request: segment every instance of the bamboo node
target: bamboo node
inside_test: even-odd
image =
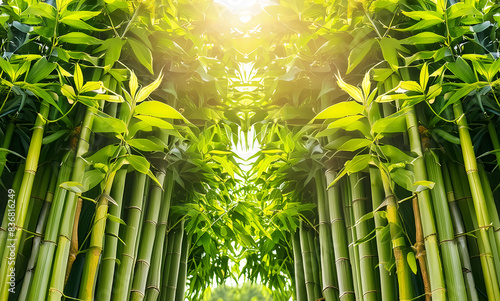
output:
[[[144,296],[144,293],[139,290],[136,290],[132,289],[130,290],[131,294],[136,293],[141,294],[139,295]]]
[[[465,172],[468,174],[474,173],[479,171],[478,170],[478,169],[470,169]]]
[[[327,224],[327,225],[331,223],[327,221],[321,221],[320,223],[319,221],[319,225],[323,224]]]
[[[335,262],[335,263],[346,260],[348,261],[350,259],[346,257],[339,257]]]
[[[332,224],[339,221],[343,221],[345,219],[341,218],[336,218],[332,220],[331,219],[331,224]]]
[[[130,206],[126,209],[130,210],[131,209],[136,209],[140,211],[142,211],[142,208],[138,206]]]
[[[140,259],[138,259],[137,262],[140,263],[138,262],[143,262],[145,264],[149,267],[150,266],[150,262],[149,264],[146,260]]]
[[[353,291],[347,291],[343,292],[340,296],[339,294],[339,299],[343,299],[341,298],[345,295],[351,294],[355,294],[355,292]]]
[[[147,220],[143,222],[146,223],[150,223],[156,226],[157,224],[157,222],[153,220]]]
[[[360,257],[359,261],[360,259],[360,261],[366,258],[372,258],[377,256],[375,255],[365,255],[361,257]]]
[[[437,236],[437,233],[432,233],[424,237],[424,240],[426,240],[431,237],[433,236]]]
[[[445,239],[440,241],[440,245],[447,242],[452,242],[455,240],[453,239]]]
[[[340,290],[339,289],[339,288],[335,286],[331,285],[324,287],[322,291],[324,292],[325,291],[328,289]]]
[[[363,198],[358,198],[352,199],[352,200],[353,205],[355,202],[361,201],[365,201],[368,199],[365,197],[361,197]]]
[[[160,289],[156,286],[152,285],[154,286],[150,286],[146,287],[146,290],[151,289],[153,289],[159,292],[160,292]]]
[[[36,175],[36,170],[27,169],[23,172],[27,173],[31,173],[30,174]]]
[[[366,294],[376,293],[379,291],[377,290],[369,290],[371,291],[367,291],[363,293],[363,296],[368,295]]]
[[[434,292],[441,290],[445,291],[446,293],[446,289],[444,288],[437,288],[433,290],[432,290],[430,294],[432,294],[430,295],[434,294]]]

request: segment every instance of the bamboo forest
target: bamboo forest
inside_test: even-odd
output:
[[[0,301],[110,300],[185,301],[287,301],[500,300],[500,2],[494,0],[0,0]]]

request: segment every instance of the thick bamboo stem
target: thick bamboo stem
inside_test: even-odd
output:
[[[15,124],[12,120],[8,125],[5,132],[4,137],[4,139],[1,147],[8,150],[11,142],[15,127]],[[7,158],[8,152],[4,151],[0,151],[0,177],[2,176],[3,172],[4,169],[7,162]]]
[[[349,252],[347,239],[346,226],[344,220],[342,206],[342,199],[340,195],[340,191],[339,184],[336,184],[327,191],[328,198],[331,227],[336,269],[338,274],[339,296],[340,300],[345,301],[350,301],[355,300],[354,287],[352,277],[352,270],[349,256]],[[325,173],[327,183],[331,183],[334,179],[336,174],[332,169],[328,169]]]
[[[40,106],[40,111],[35,123],[30,145],[28,151],[23,179],[21,185],[20,190],[16,192],[17,196],[15,210],[15,233],[14,237],[9,237],[7,241],[9,246],[1,251],[3,253],[2,258],[9,258],[9,260],[2,260],[0,267],[0,300],[7,300],[9,295],[9,289],[11,286],[11,281],[7,281],[7,278],[10,273],[8,272],[11,266],[16,259],[20,244],[25,222],[35,175],[38,167],[39,158],[46,120],[49,112],[49,106],[47,102],[43,101]]]
[[[374,214],[374,219],[376,230],[376,238],[378,257],[378,267],[380,275],[381,293],[382,300],[395,300],[397,297],[397,291],[394,277],[390,273],[390,262],[392,255],[390,241],[382,239],[382,231],[385,227],[389,227],[386,218],[382,217],[379,207],[383,204],[385,197],[380,172],[377,168],[372,167],[369,169],[370,175],[371,187],[372,207],[377,210]]]
[[[368,221],[359,222],[367,213],[366,202],[367,200],[364,189],[364,178],[362,178],[360,173],[356,173],[349,176],[349,180],[351,188],[352,207],[354,220],[354,224],[356,229],[356,239],[355,241],[358,245],[359,258],[360,262],[359,266],[359,270],[361,277],[361,288],[363,300],[367,301],[372,300],[378,300],[379,290],[377,286],[378,279],[373,271],[376,269],[374,263],[377,259],[375,254],[372,249],[371,241],[365,241],[358,244],[358,241],[368,236],[371,231]]]
[[[182,247],[182,243],[184,235],[184,223],[185,219],[183,218],[175,231],[175,234],[173,244],[173,251],[171,255],[172,256],[170,264],[170,269],[167,289],[166,296],[166,301],[175,301],[175,299],[179,277],[177,276],[179,275],[180,263]]]
[[[150,190],[149,201],[141,234],[140,246],[130,293],[130,300],[141,300],[144,298],[146,289],[147,279],[150,267],[154,243],[155,243],[156,231],[159,213],[161,209],[163,193],[162,188],[155,183],[153,183]],[[155,175],[159,182],[163,184],[165,177],[165,170],[157,171]]]
[[[174,184],[174,180],[172,171],[168,171],[163,185],[165,191],[163,197],[155,238],[151,263],[151,267],[147,277],[146,294],[145,299],[149,301],[158,299],[160,293],[161,281],[161,270],[163,258],[163,250],[165,243],[168,222],[168,218],[170,210],[172,193]]]
[[[60,300],[63,295],[65,275],[67,267],[69,253],[75,214],[78,199],[78,195],[73,192],[69,191],[64,206],[63,216],[57,243],[57,248],[53,266],[52,267],[52,277],[50,282],[49,295],[48,300]],[[90,135],[95,112],[93,108],[87,108],[85,117],[81,127],[81,132],[77,148],[73,169],[71,175],[71,181],[81,183],[83,179],[84,173],[87,163],[82,156],[88,151]],[[35,300],[44,300],[46,289],[42,288],[43,296],[30,294],[30,299],[32,295]]]
[[[476,159],[469,131],[467,121],[460,101],[453,105],[454,113],[458,127],[464,161],[475,210],[476,212],[479,229],[478,238],[482,242],[483,252],[480,254],[488,297],[491,300],[500,300],[500,292],[493,256],[499,256],[499,254],[493,254],[488,232],[492,230],[490,223],[490,219],[487,210],[486,202],[477,167]]]
[[[294,262],[295,292],[297,301],[307,301],[307,295],[305,283],[304,273],[304,269],[301,251],[300,242],[300,235],[298,229],[292,236],[292,246],[294,257]]]
[[[105,241],[99,274],[99,279],[96,292],[96,298],[99,300],[110,300],[115,273],[115,269],[117,261],[117,253],[120,224],[116,221],[109,219],[108,218],[106,228]],[[123,168],[117,172],[110,196],[116,202],[109,209],[109,214],[117,218],[121,218],[122,207],[127,171],[128,170]]]
[[[467,241],[465,235],[466,231],[456,199],[450,176],[446,162],[443,162],[442,169],[446,192],[447,200],[449,204],[451,216],[452,217],[455,236],[462,266],[462,270],[467,292],[468,300],[473,301],[479,301],[474,277],[472,273],[472,266],[470,260],[469,250],[467,246]]]
[[[443,271],[439,251],[434,215],[429,190],[424,190],[418,193],[418,202],[422,220],[422,226],[424,237],[424,241],[428,264],[427,263],[432,296],[432,300],[446,300],[446,292]],[[413,162],[414,168],[415,181],[423,181],[428,180],[422,149],[416,114],[414,108],[411,108],[406,115],[407,126],[407,130],[409,137],[411,151],[418,156]]]
[[[329,214],[325,192],[326,186],[325,186],[323,173],[320,169],[315,176],[316,189],[318,206],[319,228],[320,260],[322,277],[323,291],[323,296],[326,301],[334,300],[338,300],[339,295],[336,278],[336,268],[333,260],[334,254],[331,232],[331,227]]]
[[[431,291],[427,269],[426,262],[426,254],[424,244],[424,238],[422,229],[421,218],[418,203],[418,198],[413,196],[412,203],[413,209],[415,222],[416,234],[416,241],[414,246],[416,251],[416,255],[415,256],[417,260],[418,260],[424,286],[425,296],[425,301],[430,301],[432,296]]]
[[[146,175],[135,171],[135,180],[131,195],[131,200],[128,209],[128,217],[126,221],[126,226],[124,242],[124,247],[120,259],[121,264],[118,266],[112,292],[112,300],[117,301],[127,300],[129,292],[130,282],[131,282],[136,255],[136,249],[139,239],[140,228],[145,200],[144,194],[146,183]]]

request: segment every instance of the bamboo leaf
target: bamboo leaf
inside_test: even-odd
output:
[[[340,150],[345,151],[356,151],[362,148],[364,148],[372,144],[372,140],[359,138],[355,138],[357,139],[351,139],[342,144],[338,149],[340,152]]]
[[[423,44],[444,43],[446,38],[442,36],[432,32],[423,32],[409,37],[405,39],[401,40],[401,44],[418,45]]]
[[[333,105],[324,110],[317,115],[313,120],[318,119],[323,119],[340,118],[353,115],[362,114],[365,110],[364,106],[356,102],[352,101],[348,101],[346,102],[341,102]]]
[[[81,32],[71,32],[58,38],[60,44],[61,43],[77,44],[90,45],[96,45],[101,44],[102,41],[100,39],[93,37]]]
[[[361,104],[364,104],[364,98],[361,90],[358,88],[346,83],[341,77],[337,76],[337,83],[341,89],[348,93],[354,100]]]
[[[135,97],[136,103],[139,103],[145,100],[152,92],[158,88],[161,83],[163,76],[160,74],[156,80],[152,83],[147,86],[140,89]]]
[[[355,69],[355,67],[359,65],[371,50],[376,41],[375,39],[369,39],[362,42],[355,47],[353,49],[350,53],[348,59],[348,66],[349,66],[346,73],[348,74]]]
[[[78,194],[82,193],[86,191],[84,187],[83,187],[81,183],[68,181],[68,182],[61,183],[59,186],[60,187],[67,190],[75,193]]]
[[[129,144],[129,145],[139,150],[144,151],[163,151],[163,147],[160,146],[153,142],[148,139],[136,138],[138,139],[133,139],[125,141]]]
[[[139,114],[147,115],[160,118],[181,119],[185,119],[180,113],[170,106],[164,103],[157,101],[147,101],[141,103],[135,108],[134,115]]]
[[[408,252],[406,257],[408,264],[410,267],[412,271],[416,276],[417,272],[417,265],[414,253],[410,251],[411,252]]]
[[[128,38],[127,41],[130,46],[132,50],[132,51],[140,63],[152,74],[154,74],[154,72],[152,66],[152,62],[153,58],[152,55],[151,50],[144,45],[138,41],[132,38]]]

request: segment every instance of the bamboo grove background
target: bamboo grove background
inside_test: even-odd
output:
[[[263,8],[248,6],[244,16],[237,7],[218,1],[161,0],[157,1],[4,1],[0,7],[0,92],[0,158],[2,222],[0,232],[0,300],[201,300],[210,292],[210,283],[246,279],[262,282],[271,289],[275,300],[442,300],[500,300],[499,138],[500,86],[499,34],[500,6],[493,1],[394,0],[294,1],[262,2]],[[250,148],[253,144],[260,149],[245,166],[234,152],[235,144]],[[8,276],[15,261],[15,281]]]

